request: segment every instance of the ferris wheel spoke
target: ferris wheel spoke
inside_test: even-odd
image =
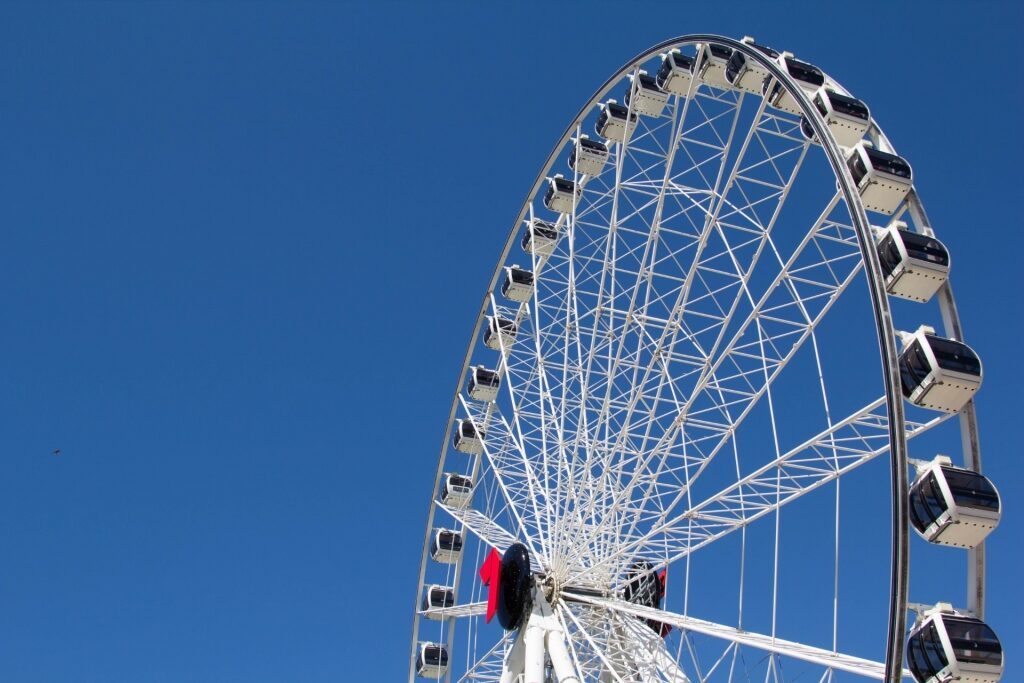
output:
[[[859,248],[849,227],[829,217],[839,202],[835,196],[765,291],[730,340],[705,367],[691,395],[672,424],[650,450],[663,459],[672,456],[674,443],[685,426],[692,444],[704,448],[708,454],[691,465],[686,484],[663,510],[672,510],[684,502],[686,492],[720,450],[734,435],[739,426],[859,272]],[[809,292],[788,285],[793,277],[808,281]],[[654,490],[648,492],[652,497],[662,492]],[[766,377],[763,371],[766,364],[770,371]],[[821,243],[829,244],[829,250],[822,249]],[[818,257],[825,253],[830,255],[826,260]],[[809,310],[813,316],[808,322]]]
[[[740,529],[888,452],[888,420],[883,396],[837,422],[831,427],[739,479],[736,483],[674,516],[654,523],[644,532],[623,540],[621,559],[647,555],[658,566],[667,565]],[[908,442],[949,419],[951,415],[941,414],[925,422],[907,421],[905,433]]]
[[[766,652],[857,675],[868,679],[883,680],[885,664],[792,641],[739,629],[733,627],[615,599],[567,593],[562,597],[568,602],[580,602],[621,614],[662,623],[690,632],[728,641],[740,646],[752,648]],[[902,673],[909,681],[911,676],[908,670]]]
[[[634,419],[634,410],[641,398],[647,398],[652,409],[638,418],[649,426],[638,450],[649,455],[640,468],[660,472],[674,455],[671,448],[674,438],[665,443],[663,437],[671,428],[652,435],[651,427],[666,385],[689,383],[692,372],[676,373],[675,378],[665,367],[660,351],[668,338],[667,348],[675,348],[678,330],[689,330],[691,324],[710,318],[713,322],[704,326],[702,332],[713,332],[717,335],[708,352],[704,350],[696,336],[687,334],[681,343],[694,347],[696,355],[704,358],[704,377],[716,380],[707,367],[743,297],[752,298],[746,284],[758,261],[791,187],[801,168],[809,143],[804,140],[789,140],[789,146],[772,152],[761,139],[762,123],[752,126],[725,188],[722,201],[708,217],[705,229],[713,229],[722,245],[708,251],[709,240],[703,240],[697,249],[694,264],[689,270],[671,315],[679,315],[678,325],[664,327],[651,355],[651,363],[644,369],[642,378],[634,378],[632,396],[623,421],[628,426]],[[736,225],[733,229],[743,241],[737,245],[731,244],[721,210],[733,187],[745,199],[750,226]],[[750,183],[771,189],[764,197],[752,201],[743,188]],[[708,398],[714,410],[731,420],[725,395],[718,402],[710,392]],[[748,267],[741,266],[736,257],[737,250],[754,249]],[[651,373],[662,368],[656,390],[644,392]],[[639,480],[634,477],[620,494],[621,499],[630,500]],[[753,178],[756,171],[770,166],[774,174],[770,182]],[[756,215],[760,204],[770,201],[775,201],[763,222]],[[754,155],[744,164],[752,140],[756,140],[763,155]],[[796,159],[788,168],[780,169],[779,159],[796,154]],[[729,291],[733,302],[722,307],[717,296]],[[613,452],[622,447],[624,435],[631,433],[628,427],[621,432]],[[708,299],[714,305],[711,311],[698,306],[701,299]],[[705,294],[691,299],[696,283],[700,283]],[[709,276],[725,282],[714,288],[706,281]],[[675,403],[676,414],[686,415],[686,407]],[[758,120],[775,120],[761,109]],[[618,520],[607,518],[605,524],[618,524]],[[647,495],[654,492],[653,487],[647,487]],[[728,260],[718,267],[724,255]]]
[[[631,364],[623,362],[625,345],[631,335],[636,335],[638,347],[634,354],[638,357],[646,325],[644,319],[635,317],[637,288],[645,272],[650,245],[657,243],[661,220],[657,224],[647,226],[649,237],[646,242],[644,258],[636,270],[636,277],[629,301],[620,307],[615,305],[614,272],[619,261],[614,250],[605,252],[606,263],[602,271],[602,280],[596,310],[599,317],[607,309],[605,316],[608,336],[618,340],[617,344],[601,342],[605,335],[599,334],[598,317],[595,320],[590,348],[586,355],[585,387],[593,388],[592,375],[596,365],[601,374],[604,398],[600,406],[595,406],[596,417],[588,437],[599,443],[614,438],[617,443],[604,449],[603,464],[598,480],[587,488],[595,493],[591,506],[592,512],[600,504],[603,513],[599,516],[607,521],[615,503],[615,491],[608,479],[608,472],[615,470],[607,460],[621,450],[621,437],[612,437],[611,423],[617,421],[619,426],[624,428],[619,434],[627,430],[631,414],[636,404],[635,382],[630,384]],[[724,172],[740,109],[734,104],[733,116],[724,147],[711,151],[719,160],[719,172],[714,184],[716,188],[725,176]],[[710,213],[703,222],[700,235],[693,241],[685,242],[675,253],[695,249],[694,261],[699,259],[700,250],[713,223]],[[619,419],[622,409],[614,410],[613,400],[623,392],[622,384],[626,384],[627,406],[624,419]],[[650,297],[655,288],[652,278],[654,270],[650,269],[648,278],[645,305],[641,315],[645,315],[650,304]],[[677,298],[684,297],[688,284],[688,276],[680,282],[672,282],[669,286],[678,292]],[[608,304],[604,306],[605,275],[611,271]],[[599,540],[593,533],[587,533],[581,540],[583,545],[592,545]],[[662,339],[672,330],[670,313],[668,323],[661,330]],[[752,133],[748,133],[740,154],[741,159]],[[730,181],[740,164],[737,159]],[[621,327],[616,328],[616,320],[621,320]],[[714,189],[707,197],[716,196]],[[681,131],[685,129],[685,124],[678,127]],[[610,225],[615,226],[614,216]],[[708,211],[716,210],[709,206]]]
[[[629,291],[626,318],[626,326],[635,309],[643,289],[645,294],[641,310],[646,310],[652,291],[649,278],[644,275],[655,265],[659,235],[667,191],[670,187],[676,153],[681,148],[686,128],[687,115],[692,99],[687,97],[674,99],[671,120],[671,142],[663,160],[659,159],[652,169],[643,169],[643,175],[649,180],[650,198],[642,208],[649,208],[653,203],[653,215],[643,234],[645,238],[632,247],[633,253],[642,252],[637,259],[638,264],[634,272],[625,271],[623,275],[632,276],[632,284],[624,283],[623,291]],[[590,334],[591,344],[585,356],[587,360],[582,384],[583,394],[588,394],[596,354],[601,348],[596,342],[600,338],[596,322],[601,314],[602,302],[606,299],[604,282],[610,267],[607,260],[603,267],[595,311],[595,327]],[[590,497],[585,509],[585,514],[592,515],[603,502],[602,482],[596,486],[590,485],[586,488],[601,494]],[[577,438],[587,434],[599,437],[600,423],[592,430],[588,429],[585,420],[581,420]],[[612,394],[611,382],[605,388],[605,403],[598,415],[598,424],[607,410]],[[623,332],[614,355],[613,366],[620,361],[626,336]],[[650,170],[656,170],[659,165],[663,168],[660,180],[650,179]],[[611,278],[613,283],[615,274],[614,263],[624,260],[621,254],[611,265]],[[595,454],[593,447],[585,450],[588,464]],[[577,542],[585,526],[576,525]],[[637,216],[630,214],[620,221],[624,224]],[[609,302],[615,298],[614,288],[607,294]],[[592,538],[590,543],[574,544],[593,546]],[[583,471],[589,473],[590,468],[585,466]],[[624,199],[629,200],[629,194],[623,194]],[[694,85],[691,81],[691,93]]]
[[[484,681],[490,683],[499,681],[502,675],[506,649],[510,638],[509,633],[504,633],[502,638],[497,641],[491,648],[474,662],[458,680],[459,683],[474,681]]]

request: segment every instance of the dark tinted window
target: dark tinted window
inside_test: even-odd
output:
[[[903,159],[895,155],[870,148],[865,148],[870,162],[874,169],[909,180],[911,179],[911,170],[909,164]]]
[[[900,230],[899,233],[909,256],[913,258],[945,266],[949,265],[949,257],[948,252],[938,240],[918,233]]]
[[[997,511],[999,507],[999,499],[996,491],[988,479],[981,474],[956,468],[942,467],[942,471],[955,501],[958,506],[962,506]]]
[[[827,116],[829,112],[825,105],[821,94],[819,93],[814,96],[813,103],[814,105],[823,117]]]
[[[607,152],[607,146],[603,143],[586,138],[581,138],[578,142],[579,145],[584,148],[600,152]]]
[[[1002,651],[999,641],[992,629],[979,620],[963,617],[944,616],[943,621],[957,661],[962,662],[1000,666],[1002,659]]]
[[[948,662],[936,627],[933,622],[911,636],[908,642],[907,653],[908,665],[912,673],[918,681],[925,681],[932,677],[947,666]]]
[[[563,178],[556,178],[558,177],[552,179],[552,184],[558,191],[570,193],[574,192],[575,188],[574,182]]]
[[[449,475],[447,482],[450,487],[458,487],[471,488],[472,486],[471,479],[460,475]]]
[[[930,364],[925,353],[921,347],[919,340],[915,340],[903,353],[900,358],[900,372],[903,395],[908,398],[917,387],[922,384],[931,371]]]
[[[729,60],[733,52],[732,48],[717,44],[709,44],[709,48],[712,56],[721,59]]]
[[[447,666],[448,662],[448,655],[446,649],[442,647],[434,645],[429,645],[424,648],[422,657],[424,662],[428,665],[435,666]]]
[[[913,485],[910,496],[911,507],[910,512],[911,520],[916,529],[922,533],[946,511],[946,504],[940,488],[937,482],[934,472],[927,475]]]
[[[625,119],[629,110],[624,106],[616,102],[610,102],[606,104],[605,111],[610,113],[614,118]]]
[[[658,91],[659,89],[653,76],[644,73],[642,74],[638,74],[638,80],[641,88]]]
[[[728,62],[725,73],[727,80],[731,83],[733,83],[738,75],[744,68],[746,61],[746,56],[742,53],[737,51],[733,53]]]
[[[454,596],[452,591],[442,588],[434,588],[430,590],[430,605],[434,607],[451,607],[454,603]]]
[[[901,261],[901,256],[892,234],[887,234],[879,244],[877,249],[884,276],[887,277],[892,274]]]
[[[867,170],[860,153],[854,153],[847,161],[850,171],[855,183],[859,185],[864,176],[867,174]]]
[[[820,86],[824,84],[824,74],[815,66],[793,59],[787,58],[785,63],[790,74],[794,79],[816,86]]]
[[[938,364],[943,369],[975,375],[980,375],[981,371],[980,361],[970,348],[963,344],[958,342],[929,335],[925,335],[927,339]]]
[[[534,280],[532,271],[513,268],[510,271],[512,281],[516,283],[523,284],[532,285]]]
[[[532,227],[534,234],[540,237],[554,240],[557,236],[557,230],[553,224],[534,224]]]
[[[833,91],[829,90],[828,97],[834,111],[856,118],[863,120],[868,120],[870,116],[869,111],[865,104],[860,100],[837,93]]]

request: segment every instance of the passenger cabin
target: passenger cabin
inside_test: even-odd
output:
[[[494,401],[497,397],[501,380],[496,370],[488,369],[481,365],[469,369],[467,380],[467,392],[472,399],[487,402]]]
[[[557,174],[549,180],[549,184],[543,200],[545,208],[559,213],[568,214],[572,212],[575,204],[582,192],[582,188],[577,186],[574,181],[566,179],[561,174]]]
[[[955,414],[971,399],[982,383],[982,365],[974,351],[961,342],[936,336],[931,328],[923,327],[908,338],[899,360],[902,389],[905,398],[914,405]]]
[[[450,587],[435,584],[426,587],[422,604],[422,610],[427,618],[438,620],[443,619],[443,609],[454,607],[455,601],[454,590]]]
[[[517,264],[504,268],[505,274],[505,278],[501,287],[501,291],[502,295],[512,301],[522,303],[528,301],[532,297],[534,290],[534,276],[532,271],[527,270],[520,268]]]
[[[420,648],[418,652],[416,669],[417,675],[424,678],[439,679],[443,677],[447,671],[449,659],[447,649],[443,644],[426,642],[420,644]]]
[[[732,48],[718,44],[710,43],[705,45],[697,71],[700,79],[709,85],[717,88],[726,89],[731,87],[725,75],[728,65],[733,53]]]
[[[747,57],[742,51],[734,50],[730,58],[725,71],[725,77],[730,86],[752,93],[761,93],[764,81],[769,75],[767,69],[754,59]],[[771,48],[754,43],[752,38],[746,37],[741,41],[767,56],[770,60],[775,60],[779,57],[779,53]]]
[[[534,255],[539,258],[549,257],[553,251],[558,238],[559,232],[557,224],[538,219],[528,220],[521,242],[522,249],[526,252]]]
[[[695,59],[684,54],[679,49],[675,49],[662,56],[662,63],[656,75],[656,85],[661,89],[666,92],[681,96],[687,96],[693,76]]]
[[[435,532],[431,545],[431,558],[439,563],[453,564],[459,561],[463,548],[463,539],[461,533],[450,529],[438,528]]]
[[[483,440],[487,433],[477,428],[471,419],[460,419],[456,421],[456,428],[453,437],[453,445],[456,450],[463,453],[474,455],[479,454],[483,452]]]
[[[780,66],[791,78],[809,97],[813,98],[818,89],[824,85],[825,79],[824,73],[816,67],[808,63],[797,60],[789,56],[782,56],[778,60]],[[781,83],[769,75],[763,82],[763,92],[771,105],[779,109],[795,114],[800,114],[801,110],[797,100],[783,87]]]
[[[608,147],[605,143],[590,139],[587,135],[583,134],[574,140],[574,145],[569,158],[569,167],[581,175],[596,176],[600,174],[606,164],[609,154]]]
[[[902,298],[920,302],[927,302],[947,279],[950,267],[949,253],[943,244],[933,237],[907,230],[904,222],[895,222],[883,231],[877,242],[877,249],[888,294]]]
[[[448,473],[443,481],[441,493],[441,502],[445,505],[455,508],[464,508],[471,501],[473,493],[473,483],[471,478],[467,476],[455,473]]]
[[[655,77],[650,75],[646,71],[640,70],[635,76],[629,76],[630,85],[625,93],[625,103],[627,107],[640,114],[652,117],[660,117],[668,100],[668,93],[664,92],[658,85]]]
[[[627,133],[632,134],[638,119],[636,112],[631,112],[624,106],[611,99],[599,106],[601,111],[596,121],[595,128],[597,133],[607,139],[621,142],[625,140]]]
[[[893,214],[903,202],[912,185],[912,173],[910,165],[902,158],[896,155],[877,150],[861,142],[851,149],[847,160],[847,164],[866,209],[889,215]]]
[[[517,330],[517,326],[515,322],[507,318],[488,316],[488,324],[483,335],[483,341],[485,346],[493,350],[510,349],[515,340]]]
[[[838,93],[822,86],[813,96],[812,103],[824,119],[827,126],[839,145],[845,147],[852,147],[862,140],[870,125],[870,112],[865,103],[858,99]],[[808,139],[815,139],[814,133],[806,119],[801,115],[801,130]]]
[[[999,494],[988,478],[971,470],[953,467],[950,458],[939,456],[920,470],[910,490],[910,516],[913,527],[927,541],[938,544],[971,549],[981,543],[998,524],[1001,516],[1001,504]]]
[[[917,619],[907,642],[907,666],[918,683],[948,683],[954,681],[965,683],[995,683],[1000,680],[1004,669],[1003,650],[998,638],[991,628],[979,619],[956,613],[947,603],[940,603]]]

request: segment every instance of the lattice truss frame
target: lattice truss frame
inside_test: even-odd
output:
[[[767,106],[764,99],[693,82],[688,96],[672,96],[661,117],[641,116],[624,142],[609,141],[609,158],[600,176],[569,175],[581,190],[570,213],[557,216],[543,206],[544,185],[535,194],[526,218],[554,221],[560,236],[550,255],[535,250],[523,266],[534,272],[535,292],[519,305],[492,293],[485,314],[516,322],[514,342],[499,334],[500,350],[478,354],[501,374],[501,397],[495,402],[474,401],[464,392],[459,395],[459,418],[470,420],[482,434],[482,454],[468,456],[449,449],[448,460],[462,462],[477,484],[473,506],[434,505],[455,527],[479,540],[475,563],[489,547],[502,551],[515,541],[527,543],[535,569],[557,585],[601,591],[603,597],[558,600],[555,605],[578,670],[587,681],[781,680],[785,660],[819,667],[810,680],[843,680],[842,675],[882,679],[882,665],[839,652],[837,608],[833,608],[831,646],[811,647],[776,637],[776,595],[772,595],[771,633],[761,635],[663,610],[639,607],[614,598],[626,583],[629,565],[642,558],[660,570],[736,532],[745,540],[749,525],[774,518],[777,573],[779,510],[835,481],[837,551],[840,478],[889,451],[890,436],[885,397],[866,395],[855,410],[835,399],[819,346],[818,332],[827,315],[863,273],[862,253],[848,208],[834,187],[801,202],[817,201],[812,218],[795,223],[784,210],[815,147],[800,131],[799,117]],[[467,623],[466,681],[498,681],[512,641],[508,636],[494,645],[482,635],[483,589],[475,580],[468,597],[444,613],[442,638],[451,644],[456,623]],[[813,371],[807,401],[824,423],[786,444],[775,429],[774,389],[799,354]],[[738,442],[745,421],[758,410],[769,415],[770,437],[756,444]],[[922,413],[905,422],[906,439],[917,438],[949,417]],[[731,479],[697,493],[713,468],[733,472]],[[674,625],[674,636],[663,641],[642,620]],[[716,654],[709,662],[706,643],[718,639]],[[578,126],[576,137],[585,132],[593,116]],[[457,574],[448,581],[462,597]]]

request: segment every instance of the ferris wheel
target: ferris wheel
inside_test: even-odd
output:
[[[910,169],[862,101],[814,65],[746,39],[692,34],[666,41],[636,56],[603,84],[572,120],[540,170],[500,255],[475,323],[454,395],[433,486],[417,586],[408,678],[511,683],[643,681],[998,681],[1003,671],[1003,647],[985,619],[985,538],[1000,521],[1000,497],[982,470],[973,397],[983,381],[981,361],[965,341],[948,277],[952,258],[932,230]]]

